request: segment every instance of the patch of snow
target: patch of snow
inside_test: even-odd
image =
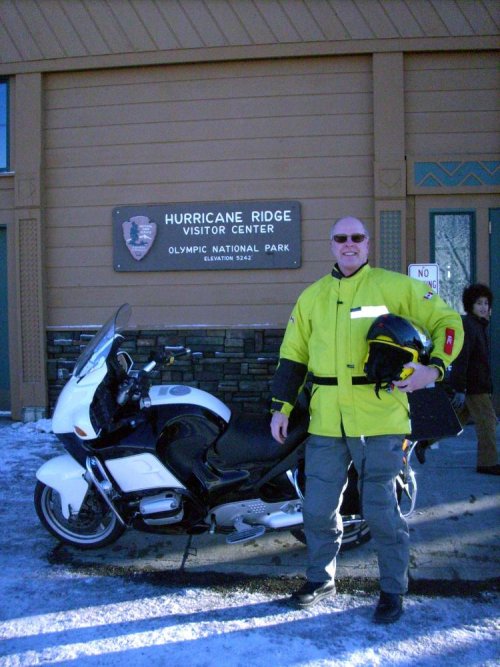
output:
[[[111,667],[133,666],[206,667],[227,663],[231,667],[364,667],[387,666],[414,667],[497,666],[500,653],[500,618],[497,594],[485,592],[475,598],[406,596],[405,613],[398,623],[387,626],[374,625],[371,620],[377,596],[367,593],[339,594],[305,610],[294,609],[282,593],[248,591],[245,583],[214,588],[170,583],[163,585],[157,572],[155,578],[99,570],[85,571],[63,562],[54,564],[53,554],[58,542],[40,525],[32,503],[36,469],[47,459],[63,451],[50,429],[50,419],[22,425],[3,418],[0,422],[1,551],[0,556],[0,665],[10,667],[42,664]]]

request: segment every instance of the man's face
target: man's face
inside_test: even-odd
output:
[[[340,269],[345,276],[349,276],[356,272],[361,266],[367,262],[369,250],[369,240],[362,223],[358,220],[354,218],[346,218],[337,222],[333,229],[333,237],[331,241],[331,251]],[[356,241],[352,239],[352,235],[361,235]],[[359,239],[363,236],[363,240]],[[347,237],[344,241],[343,237]]]

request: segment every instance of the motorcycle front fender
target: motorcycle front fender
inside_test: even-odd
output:
[[[36,474],[37,479],[44,484],[57,491],[61,499],[61,509],[65,518],[68,519],[71,513],[75,513],[79,511],[81,507],[88,489],[88,484],[84,477],[86,471],[79,463],[68,454],[63,454],[44,463],[38,470]]]

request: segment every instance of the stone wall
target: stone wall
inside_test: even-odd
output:
[[[152,378],[154,384],[185,384],[199,388],[215,395],[232,409],[253,412],[266,412],[269,408],[270,384],[276,365],[279,349],[284,331],[263,329],[192,329],[188,330],[150,331],[145,330],[125,332],[125,340],[122,347],[129,352],[138,368],[147,363],[151,350],[162,350],[165,345],[182,345],[191,349],[191,356],[177,358],[173,365],[155,371]],[[47,365],[49,401],[49,416],[53,412],[58,396],[82,349],[94,335],[92,331],[50,331],[47,335]]]

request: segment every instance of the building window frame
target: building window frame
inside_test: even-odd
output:
[[[10,172],[10,144],[9,140],[10,128],[10,121],[9,106],[10,102],[9,89],[9,82],[8,78],[0,77],[0,173],[6,172]]]

